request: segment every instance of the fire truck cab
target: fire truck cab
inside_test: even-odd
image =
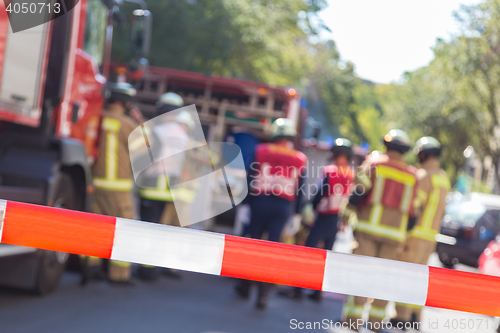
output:
[[[88,208],[92,189],[90,166],[95,156],[104,96],[103,92],[110,68],[111,46],[114,19],[120,17],[119,10],[120,0],[65,0],[64,13],[43,24],[13,33],[4,3],[0,1],[0,198],[4,199],[84,211]],[[49,293],[56,288],[69,254],[0,244],[0,284],[33,290],[41,294]],[[132,17],[131,64],[144,63],[151,24],[151,14],[143,8],[135,11]],[[8,242],[5,236],[2,243]]]

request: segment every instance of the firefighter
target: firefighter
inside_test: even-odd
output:
[[[180,224],[175,208],[171,191],[168,185],[171,175],[154,173],[155,174],[145,174],[138,191],[138,195],[140,199],[140,220],[156,223],[179,226]],[[149,137],[165,143],[165,147],[170,147],[169,142],[172,138],[168,136],[173,132],[178,133],[185,133],[185,135],[177,135],[177,141],[184,141],[179,144],[188,150],[189,142],[189,132],[194,129],[195,124],[191,116],[188,112],[181,112],[166,126],[170,126],[168,130],[157,130],[163,125],[157,125]],[[182,107],[184,104],[182,97],[171,91],[160,96],[156,106],[158,116]],[[159,271],[156,267],[147,265],[142,265],[137,269],[138,277],[144,280],[155,280],[158,276]],[[163,269],[164,274],[173,278],[180,278],[180,275],[169,269]]]
[[[249,231],[251,237],[261,239],[266,231],[269,241],[279,242],[281,235],[286,223],[292,223],[294,230],[300,223],[300,213],[302,191],[299,190],[304,179],[307,160],[306,156],[293,148],[293,141],[296,135],[296,131],[293,123],[290,119],[279,118],[272,123],[271,130],[272,142],[256,145],[254,162],[250,164],[249,186],[250,190],[249,201],[251,212]],[[257,309],[266,309],[268,298],[272,284],[259,283],[258,294],[256,305]],[[251,286],[250,281],[241,280],[236,289],[237,293],[244,298],[248,298]],[[292,211],[296,214],[291,215]]]
[[[145,175],[149,178],[142,181],[143,184],[151,186],[140,186],[138,193],[140,200],[140,214],[141,220],[150,222],[159,223],[164,211],[172,209],[173,203],[172,195],[168,186],[168,180],[166,175],[155,175],[151,176]],[[184,104],[182,97],[172,92],[169,92],[162,95],[157,103],[157,116],[176,109],[182,107]],[[194,123],[189,114],[183,117],[180,113],[175,121],[181,126],[184,124],[183,131],[187,132],[194,127]],[[173,217],[167,224],[180,225]],[[154,136],[158,140],[162,141],[162,137]]]
[[[131,219],[136,218],[132,193],[133,187],[133,178],[128,149],[128,136],[139,125],[125,114],[133,107],[133,102],[137,91],[129,83],[109,83],[107,89],[107,98],[102,120],[99,147],[99,154],[92,167],[93,183],[95,191],[91,208],[93,213]],[[109,261],[108,278],[110,282],[126,284],[131,284],[131,263],[111,260]],[[94,268],[101,267],[99,258],[86,258],[86,268],[82,281],[84,285],[91,277],[89,273]]]
[[[348,139],[342,138],[337,138],[331,149],[334,164],[330,165],[325,168],[325,175],[321,189],[313,199],[313,207],[317,213],[317,217],[315,222],[306,241],[305,245],[311,247],[316,247],[320,241],[324,241],[324,248],[332,251],[338,229],[338,215],[341,205],[347,201],[351,192],[353,177],[353,172],[349,164],[352,157],[352,144]],[[312,299],[318,301],[321,299],[321,291],[317,290],[308,296]]]
[[[444,170],[440,169],[439,157],[441,153],[441,144],[434,137],[423,137],[415,143],[415,152],[417,155],[421,166],[417,172],[418,184],[414,205],[415,225],[410,228],[401,258],[402,261],[426,265],[429,257],[435,251],[436,243],[435,237],[439,232],[441,221],[445,211],[447,193],[450,189],[450,182]],[[416,323],[420,322],[420,316],[422,307],[415,305],[396,303],[397,316],[392,322],[409,322]]]
[[[343,223],[347,223],[353,213],[358,215],[354,235],[359,245],[353,252],[355,254],[395,260],[399,259],[399,252],[406,239],[408,227],[417,180],[415,169],[404,162],[403,156],[410,148],[410,142],[406,133],[400,130],[393,129],[384,136],[383,142],[386,147],[386,153],[379,156],[367,159],[356,174],[354,190],[349,199],[349,203],[343,210]],[[349,323],[359,323],[362,316],[366,298],[360,297],[348,296],[344,309],[344,320]],[[376,331],[382,321],[386,316],[385,308],[388,302],[384,300],[374,300],[370,307],[368,328]]]
[[[332,250],[338,229],[338,215],[341,205],[347,201],[351,192],[353,177],[353,172],[349,164],[352,157],[352,145],[349,139],[341,138],[337,138],[331,148],[333,164],[325,167],[325,175],[312,202],[312,206],[316,212],[317,216],[315,221],[306,240],[305,246],[312,247],[317,247],[320,241],[323,241],[324,250]],[[284,289],[280,295],[298,299],[302,299],[302,288]],[[321,290],[316,290],[307,297],[315,301],[321,301]]]
[[[332,250],[338,228],[337,227],[339,209],[349,198],[351,191],[353,179],[353,172],[349,164],[352,157],[352,144],[348,139],[342,138],[337,138],[331,149],[334,164],[330,165],[325,168],[325,175],[320,190],[313,199],[313,207],[316,211],[318,215],[314,225],[306,241],[306,246],[312,247],[316,247],[321,240],[324,241],[324,248],[328,250]]]

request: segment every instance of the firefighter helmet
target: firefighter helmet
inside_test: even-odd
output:
[[[288,139],[294,139],[297,133],[294,125],[292,120],[284,118],[278,118],[272,123],[271,128],[271,135],[273,140]]]
[[[195,127],[196,126],[194,121],[190,113],[186,111],[182,111],[175,117],[175,121],[180,124],[184,124],[188,126],[189,130],[191,130],[192,131]]]
[[[337,138],[331,148],[331,152],[333,153],[333,158],[336,158],[338,155],[343,154],[347,155],[348,159],[351,159],[352,155],[352,145],[351,141],[345,138]]]
[[[171,92],[167,92],[167,93],[161,95],[157,103],[156,102],[156,107],[159,113],[163,113],[171,111],[183,106],[184,106],[184,102],[182,97],[179,95],[175,93]]]
[[[183,98],[179,95],[175,93],[171,92],[167,92],[167,93],[161,95],[159,99],[157,104],[160,105],[173,105],[178,107],[182,107],[184,104]]]
[[[428,156],[434,156],[439,157],[441,153],[442,148],[441,145],[438,140],[432,137],[421,137],[416,143],[414,149],[415,152],[419,157],[423,162]],[[423,154],[422,158],[420,158],[421,154]]]
[[[402,154],[406,153],[411,147],[410,140],[408,136],[404,131],[397,129],[392,129],[385,135],[383,141],[388,150],[393,150],[401,153]]]
[[[110,82],[106,85],[105,92],[105,97],[108,103],[113,103],[119,101],[124,103],[129,102],[134,102],[137,92],[135,88],[131,84],[124,82],[116,83]]]

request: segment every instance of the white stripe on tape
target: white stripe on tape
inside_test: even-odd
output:
[[[420,305],[425,305],[427,295],[429,271],[427,266],[363,256],[340,254],[327,251],[327,257],[322,290],[345,294],[399,302]]]
[[[7,201],[5,200],[0,200],[0,244],[2,240],[3,228],[6,211]]]
[[[225,240],[225,235],[217,234],[195,230],[117,218],[111,259],[164,267],[203,273],[219,275],[221,270]]]

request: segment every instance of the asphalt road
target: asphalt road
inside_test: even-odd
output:
[[[44,297],[38,297],[25,292],[0,288],[0,333],[98,333],[102,332],[139,333],[171,332],[180,333],[226,333],[287,332],[301,331],[312,332],[350,332],[345,330],[320,329],[316,330],[291,330],[291,319],[301,323],[340,319],[343,295],[328,294],[320,305],[307,299],[296,301],[280,298],[273,292],[267,311],[254,310],[255,294],[254,289],[251,299],[246,301],[238,298],[233,291],[235,283],[234,279],[185,272],[181,272],[182,280],[175,280],[162,277],[159,281],[152,283],[139,282],[135,287],[112,286],[103,281],[93,283],[84,288],[78,285],[79,276],[74,273],[65,273],[57,292]],[[422,332],[433,333],[461,332],[468,333],[494,333],[498,319],[483,316],[430,308],[425,308],[423,315],[423,323]],[[350,237],[345,235],[336,245],[336,250],[345,252],[349,251]],[[439,266],[436,255],[430,258],[429,264]],[[462,330],[458,328],[463,321],[470,327]],[[471,271],[473,269],[460,265],[458,269]]]
[[[96,282],[83,288],[78,285],[78,275],[71,273],[66,273],[58,290],[54,294],[43,297],[37,297],[26,293],[4,289],[0,291],[0,332],[19,333],[50,333],[149,332],[213,333],[218,332],[290,332],[290,319],[302,321],[319,321],[325,319],[339,319],[342,300],[326,299],[319,305],[307,299],[300,302],[283,299],[275,295],[271,298],[268,309],[264,311],[253,309],[255,292],[249,301],[240,300],[233,292],[234,280],[222,277],[182,272],[182,280],[175,280],[164,278],[153,284],[139,282],[135,287],[111,286],[104,282]]]

